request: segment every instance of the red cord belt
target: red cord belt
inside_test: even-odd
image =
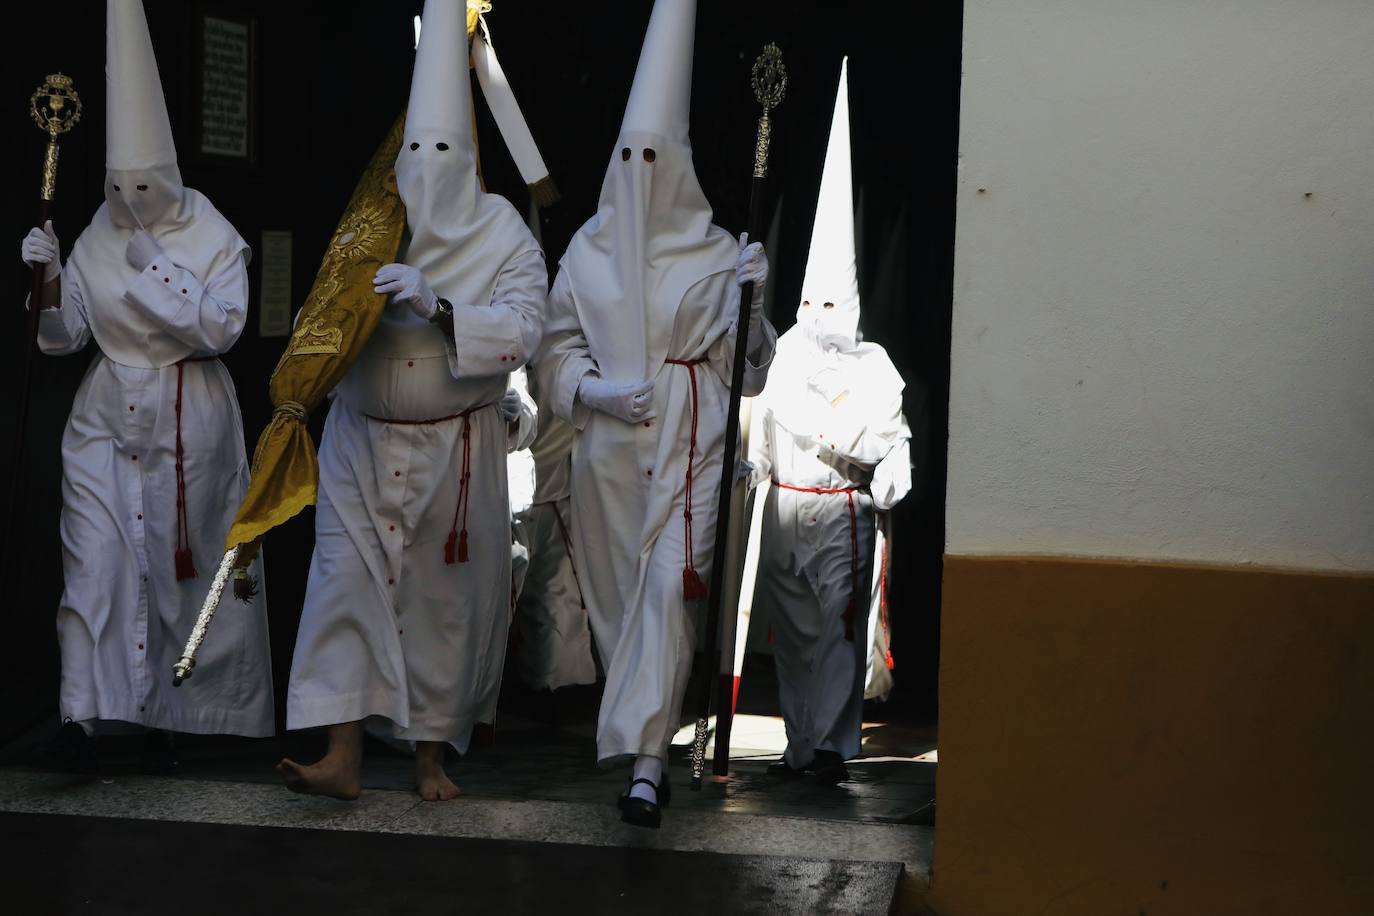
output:
[[[881,572],[879,588],[879,598],[880,620],[884,635],[885,661],[886,667],[890,670],[894,668],[894,661],[891,651],[891,639],[889,625],[889,614],[888,571],[890,546],[888,540],[884,538],[881,562]]]
[[[772,478],[773,485],[781,489],[805,493],[826,495],[841,494],[846,495],[850,526],[851,552],[851,594],[844,616],[846,640],[854,641],[854,622],[859,590],[859,563],[857,529],[857,518],[854,497],[855,493],[860,492],[859,487],[835,488],[815,488],[790,485]]]
[[[693,479],[699,415],[698,388],[696,366],[707,361],[703,359],[690,360],[665,358],[665,364],[687,367],[689,373],[691,388],[691,417],[688,467],[686,473],[684,511],[685,557],[683,576],[683,596],[685,601],[704,600],[708,595],[707,587],[695,567],[693,545]]]
[[[182,416],[184,369],[185,364],[206,362],[218,360],[217,354],[197,357],[187,357],[175,363],[177,371],[177,385],[175,403],[176,430],[175,437],[175,463],[177,526],[177,542],[174,552],[174,567],[177,581],[196,578],[198,574],[194,566],[190,541],[185,488],[184,453],[182,434]]]
[[[445,563],[451,566],[454,562],[465,563],[469,561],[467,516],[470,499],[471,455],[471,415],[480,410],[495,406],[494,402],[473,407],[458,413],[438,418],[418,420],[403,420],[383,418],[364,414],[367,419],[392,425],[410,426],[433,425],[461,418],[463,423],[458,497],[452,524],[444,549]]]

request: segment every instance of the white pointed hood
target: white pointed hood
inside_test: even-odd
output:
[[[395,164],[396,183],[407,214],[407,238],[403,245],[403,262],[420,269],[435,293],[456,304],[488,305],[494,292],[497,276],[514,256],[539,248],[518,212],[502,197],[482,191],[477,173],[465,3],[461,0],[426,0],[414,68],[402,146]],[[423,340],[442,347],[442,338],[427,331],[431,326],[403,306],[390,306],[386,315],[392,331],[412,325],[423,333],[406,335],[397,345],[416,356],[416,342]]]
[[[857,346],[860,300],[857,278],[854,211],[852,184],[847,69],[846,57],[842,63],[802,290],[802,301],[797,312],[797,324],[820,349],[852,350]]]
[[[857,282],[846,57],[842,64],[796,325],[781,337],[768,380],[768,406],[777,422],[795,435],[806,435],[829,410],[842,408],[848,412],[880,408],[905,385],[882,346],[858,339],[860,296]],[[839,398],[829,397],[837,390],[843,392]]]
[[[183,187],[157,63],[153,51],[142,0],[107,0],[106,95],[106,166],[108,178],[105,190],[114,220],[121,225],[146,226],[164,220],[181,200]]]
[[[604,179],[597,213],[575,234],[561,263],[566,269],[583,329],[603,377],[631,382],[653,376],[666,357],[678,308],[688,290],[703,279],[734,269],[738,246],[729,233],[712,223],[712,211],[695,174],[688,132],[696,0],[657,0],[653,9],[619,135]]]
[[[193,347],[170,337],[160,322],[140,310],[127,308],[123,296],[140,278],[125,256],[129,240],[138,229],[148,230],[175,265],[189,271],[203,284],[250,256],[246,242],[201,193],[183,186],[156,64],[141,0],[107,0],[107,132],[105,200],[77,241],[68,264],[84,298],[93,336],[106,356],[123,365],[144,368],[161,368],[193,354]]]
[[[660,136],[683,146],[690,146],[689,125],[696,11],[696,0],[658,0],[653,8],[621,126],[621,134],[635,132]]]

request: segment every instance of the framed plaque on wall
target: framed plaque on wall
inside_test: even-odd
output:
[[[191,97],[193,139],[196,158],[206,162],[229,165],[253,166],[256,156],[256,20],[251,16],[214,5],[197,6],[192,28],[195,53],[193,59]]]

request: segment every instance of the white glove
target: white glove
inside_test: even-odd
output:
[[[21,255],[23,262],[33,268],[40,264],[44,265],[43,274],[43,283],[50,282],[60,274],[61,268],[59,243],[52,228],[52,222],[48,219],[42,228],[32,228],[21,243]]]
[[[583,377],[578,390],[578,396],[588,407],[630,423],[646,421],[657,416],[651,402],[655,383],[650,378],[638,383],[617,383],[590,374]]]
[[[739,241],[740,249],[735,269],[737,281],[740,285],[754,283],[753,303],[758,305],[762,300],[764,287],[769,271],[768,260],[761,243],[757,242],[750,243],[748,233],[741,233]]]
[[[374,280],[374,292],[382,294],[390,294],[393,301],[407,304],[420,317],[429,321],[437,313],[438,297],[432,290],[419,269],[405,264],[393,263],[384,266],[378,270]]]
[[[497,410],[502,419],[509,423],[514,422],[519,419],[523,404],[518,391],[509,388],[497,403]]]
[[[147,230],[141,229],[132,235],[126,247],[126,258],[133,267],[141,273],[156,259],[164,254],[163,249]]]

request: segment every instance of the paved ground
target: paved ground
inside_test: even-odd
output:
[[[202,916],[240,916],[244,913],[328,913],[332,916],[447,913],[654,914],[658,916],[700,916],[704,914],[881,914],[890,912],[903,868],[899,863],[811,860],[788,857],[672,851],[485,838],[465,838],[0,812],[0,833],[21,838],[0,861],[6,912],[15,914],[137,916],[165,909],[191,909]]]
[[[102,738],[102,771],[97,777],[80,779],[40,772],[25,764],[30,749],[53,725],[47,724],[0,752],[0,811],[137,818],[205,823],[294,827],[578,844],[609,847],[784,856],[821,861],[901,862],[909,888],[923,887],[930,877],[936,751],[933,727],[883,720],[882,706],[874,707],[864,729],[864,757],[850,763],[851,779],[835,788],[820,787],[809,780],[777,781],[763,772],[783,747],[782,725],[769,711],[769,683],[767,670],[754,673],[753,690],[742,695],[732,743],[732,777],[724,783],[708,782],[700,793],[687,792],[686,729],[679,736],[670,770],[675,792],[661,831],[647,831],[620,824],[613,802],[626,783],[626,770],[602,771],[594,764],[595,688],[575,689],[553,697],[517,692],[504,698],[496,739],[448,766],[465,795],[451,803],[423,803],[412,792],[412,760],[401,753],[369,739],[362,800],[350,803],[294,795],[282,789],[271,766],[284,754],[311,761],[323,750],[318,734],[291,734],[268,740],[185,738],[180,741],[181,770],[175,778],[136,775],[137,738]]]

